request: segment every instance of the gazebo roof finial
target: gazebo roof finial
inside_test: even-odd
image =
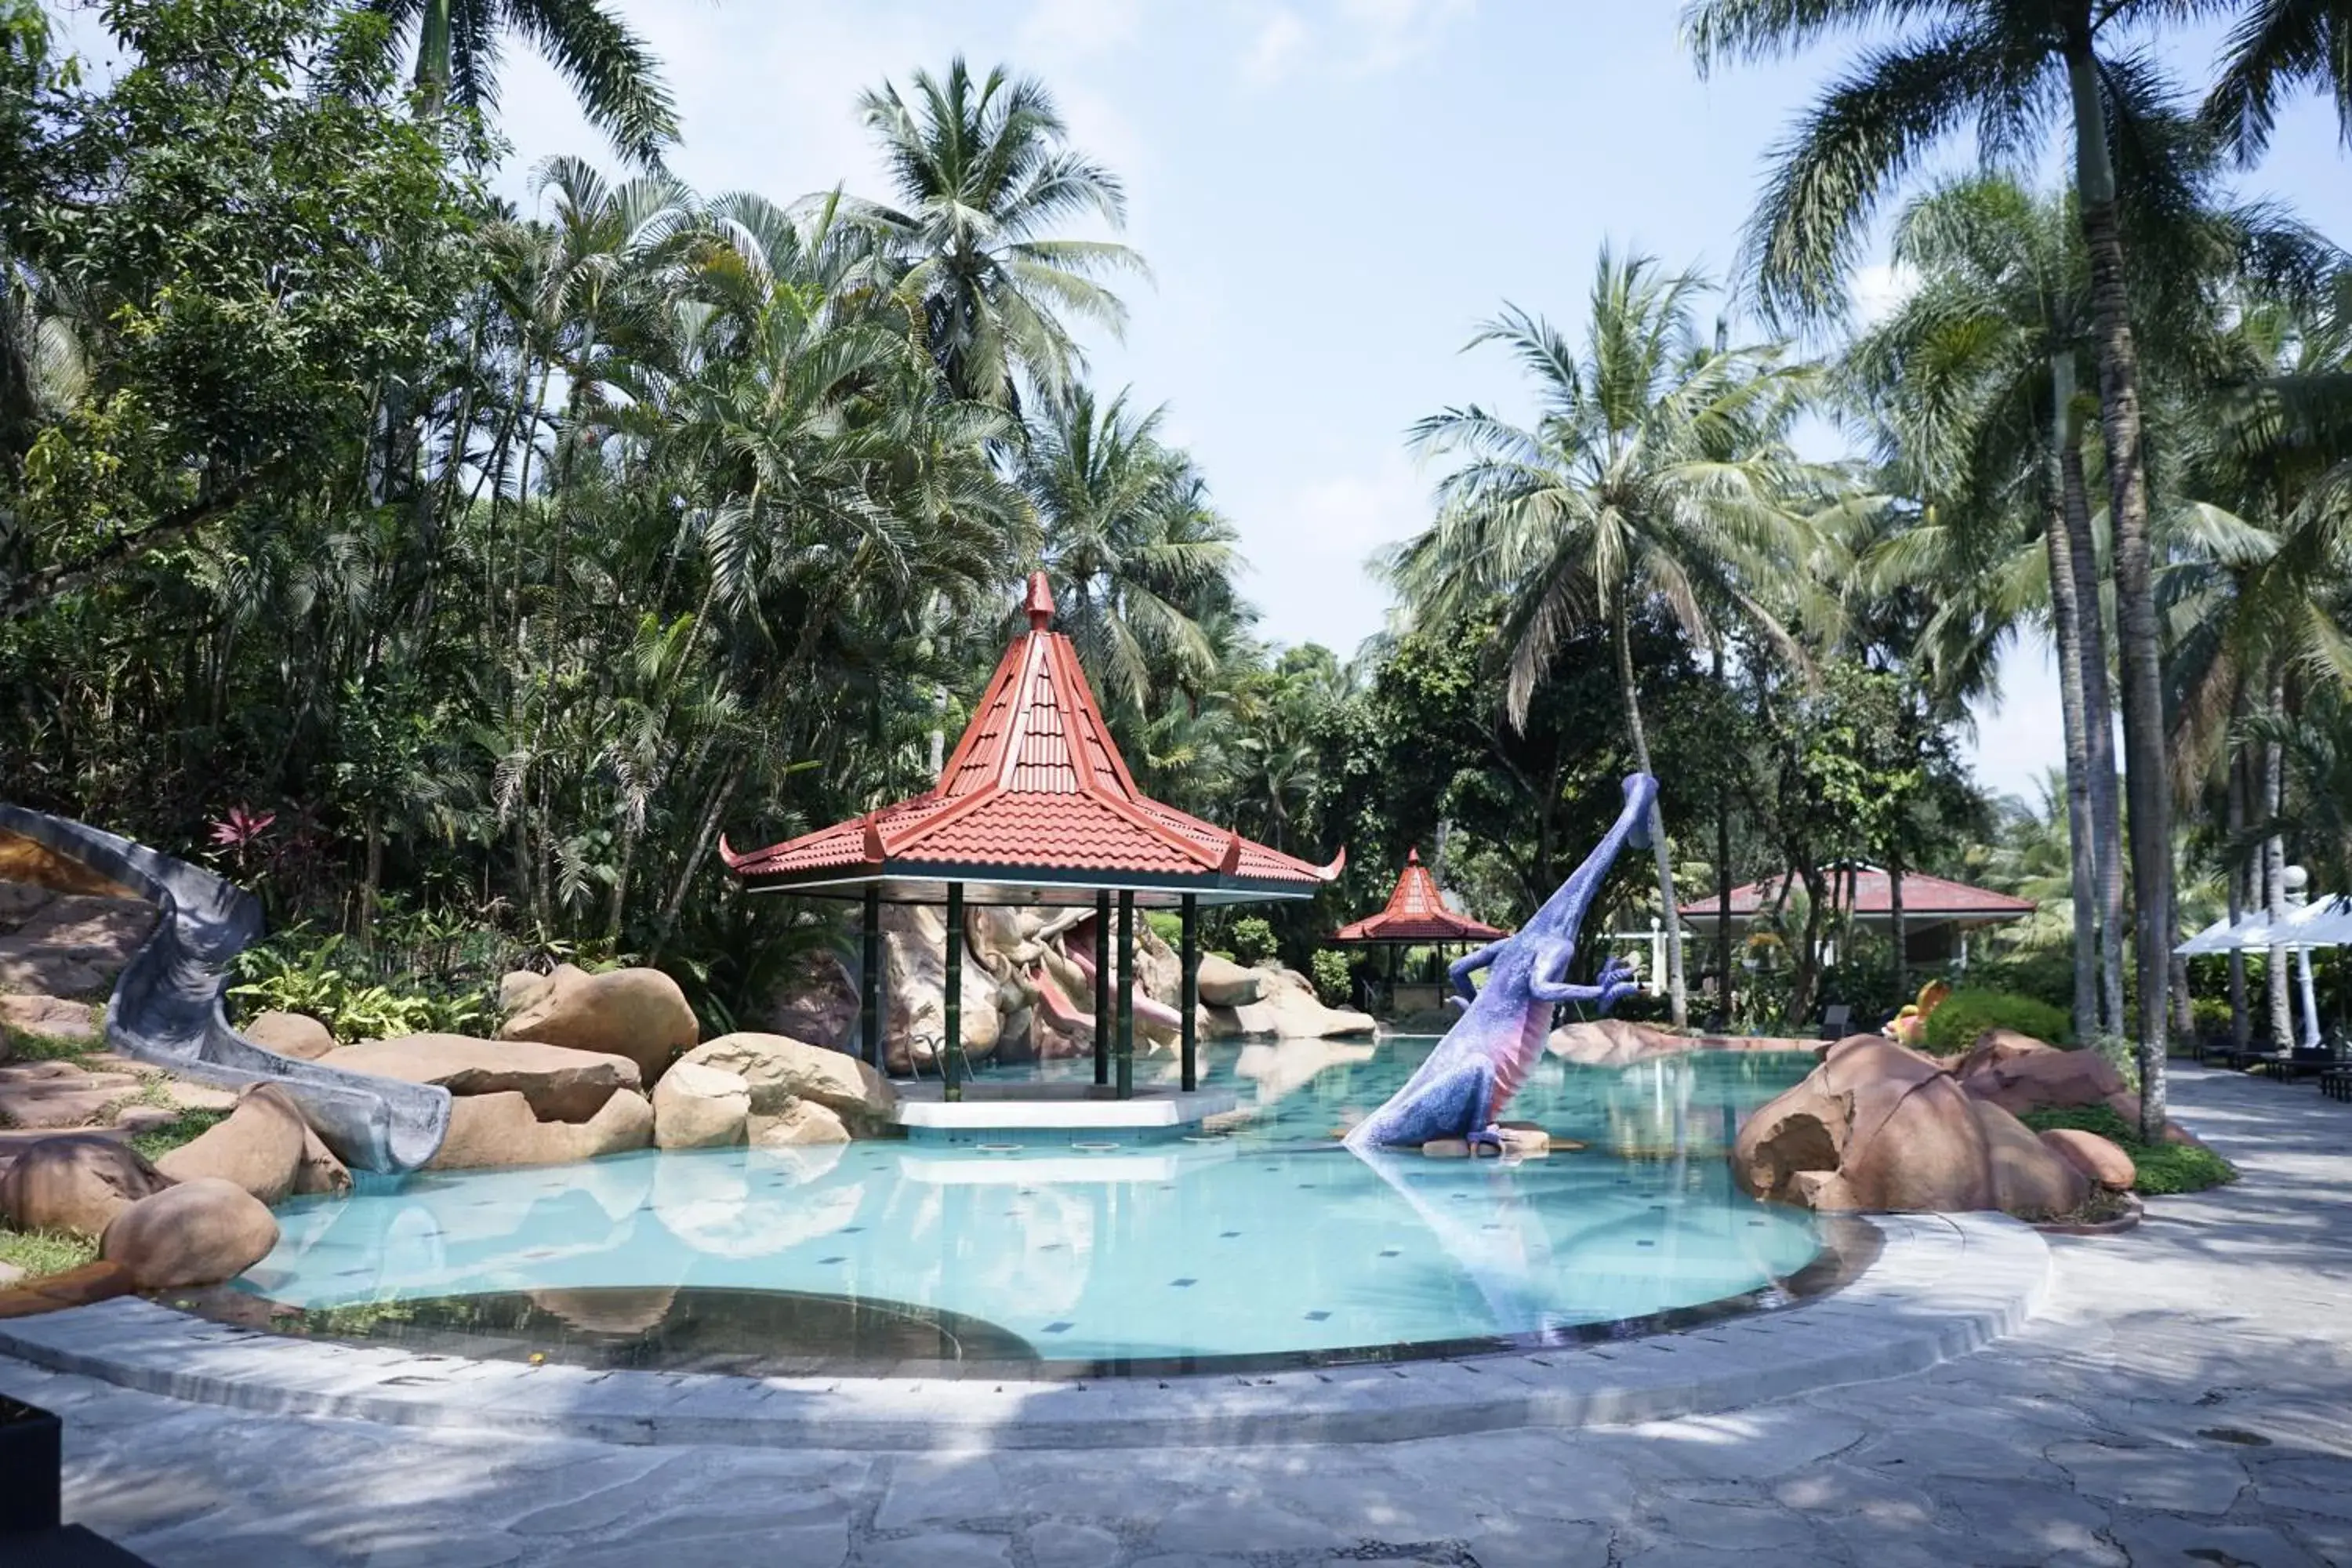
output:
[[[1029,574],[1023,608],[1034,631],[1044,631],[1047,629],[1054,614],[1055,607],[1047,574],[1041,569]]]

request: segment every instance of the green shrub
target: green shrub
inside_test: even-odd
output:
[[[1182,922],[1181,915],[1164,910],[1145,910],[1142,915],[1149,930],[1172,949],[1181,945]]]
[[[2200,995],[2193,1000],[2191,1005],[2192,1030],[2199,1038],[2212,1041],[2227,1040],[2231,1032],[2231,1010],[2226,999]]]
[[[2066,1044],[2071,1033],[2071,1022],[2065,1011],[2033,998],[2011,993],[1969,988],[1954,991],[1929,1015],[1925,1031],[1925,1049],[1935,1055],[1954,1055],[1966,1050],[1988,1028],[2008,1028],[2051,1044]]]
[[[1350,966],[1346,957],[1335,949],[1324,948],[1315,951],[1312,959],[1312,977],[1318,994],[1326,1005],[1336,1007],[1349,1005],[1352,997],[1352,981]]]
[[[2224,1158],[2200,1145],[2170,1142],[2147,1143],[2138,1139],[2137,1128],[2105,1105],[2084,1107],[2055,1108],[2029,1111],[2020,1119],[2035,1131],[2070,1128],[2092,1132],[2114,1142],[2133,1159],[2137,1173],[2134,1190],[2145,1195],[2168,1195],[2201,1191],[2236,1180],[2239,1173]]]
[[[1238,961],[1246,965],[1256,965],[1274,956],[1277,949],[1276,935],[1269,922],[1263,918],[1252,916],[1240,919],[1234,923],[1231,935],[1232,945]]]
[[[246,1005],[247,1015],[273,1010],[305,1014],[324,1023],[340,1042],[388,1038],[425,1032],[467,1034],[491,1015],[488,997],[481,991],[444,995],[398,991],[370,979],[352,961],[358,956],[340,933],[315,939],[305,928],[296,927],[240,952],[234,966],[244,983],[231,988],[229,994]]]

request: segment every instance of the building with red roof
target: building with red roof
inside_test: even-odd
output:
[[[1454,911],[1447,906],[1432,873],[1419,859],[1417,847],[1408,851],[1408,859],[1383,910],[1341,928],[1328,940],[1336,944],[1409,944],[1488,943],[1507,934],[1503,931]]]
[[[1131,1072],[1132,912],[1137,906],[1180,909],[1183,917],[1182,1086],[1195,1087],[1196,913],[1202,905],[1309,897],[1339,874],[1345,853],[1320,868],[1154,801],[1138,787],[1110,734],[1068,637],[1049,629],[1055,605],[1044,573],[1032,574],[1022,606],[1030,625],[1007,648],[937,783],[923,795],[768,847],[739,853],[721,838],[722,859],[751,889],[865,900],[866,939],[861,991],[862,1038],[877,1068],[881,1061],[877,993],[879,904],[884,901],[944,903],[949,911],[947,1044],[940,1058],[954,1094],[963,903],[1096,905],[1098,973],[1108,973],[1112,896],[1118,910],[1118,1073],[1123,1098]],[[1097,1081],[1106,1081],[1113,1020],[1104,1016],[1108,987],[1097,985]]]
[[[1965,933],[1969,930],[2028,918],[2038,907],[2031,900],[1918,872],[1906,871],[1900,877],[1908,960],[1930,963],[1965,952]],[[1894,891],[1889,872],[1878,867],[1860,863],[1827,868],[1830,890],[1839,912],[1867,927],[1892,928]],[[1780,901],[1780,878],[1768,878],[1730,889],[1730,918],[1740,924],[1753,920]],[[1711,926],[1719,919],[1718,895],[1709,895],[1681,905],[1683,921]]]

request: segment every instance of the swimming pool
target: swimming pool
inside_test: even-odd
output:
[[[1739,1115],[1802,1076],[1812,1058],[1705,1053],[1617,1069],[1542,1064],[1512,1111],[1584,1148],[1507,1163],[1348,1154],[1332,1135],[1401,1084],[1433,1041],[1402,1037],[1355,1047],[1312,1040],[1203,1050],[1203,1082],[1235,1088],[1256,1114],[1234,1130],[1182,1140],[1039,1139],[990,1148],[881,1141],[823,1148],[643,1152],[574,1166],[413,1176],[396,1188],[286,1205],[278,1248],[206,1309],[280,1330],[602,1364],[765,1370],[964,1363],[1137,1371],[1293,1363],[1572,1340],[1769,1301],[1823,1266],[1824,1235],[1809,1214],[1757,1204],[1735,1190],[1724,1155]],[[1086,1070],[1084,1064],[1054,1063],[1043,1077]]]

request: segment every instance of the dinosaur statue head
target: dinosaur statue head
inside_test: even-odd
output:
[[[1578,936],[1581,919],[1621,850],[1629,844],[1645,847],[1649,842],[1648,824],[1659,787],[1654,776],[1637,773],[1625,778],[1622,784],[1623,804],[1616,822],[1572,874],[1524,925],[1521,931],[1573,942]]]

